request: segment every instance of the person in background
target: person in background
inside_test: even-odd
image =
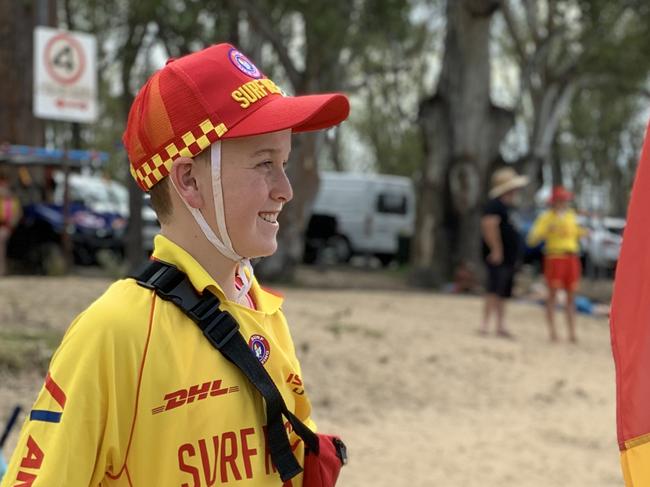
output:
[[[578,225],[575,211],[568,206],[573,198],[573,194],[561,186],[557,186],[552,189],[552,193],[549,203],[551,207],[537,217],[527,237],[527,244],[532,247],[544,241],[544,273],[548,291],[546,303],[546,315],[550,340],[554,342],[558,340],[555,324],[555,309],[558,290],[564,289],[566,293],[566,316],[568,328],[568,338],[573,343],[577,342],[575,326],[575,295],[581,276],[581,265],[579,257],[579,239],[588,232]]]
[[[0,276],[7,274],[7,260],[6,253],[8,240],[22,215],[21,206],[18,200],[13,194],[10,187],[8,179],[4,176],[0,175]]]
[[[496,171],[492,177],[489,195],[490,199],[484,209],[481,221],[481,231],[483,242],[483,255],[487,273],[486,289],[483,318],[479,332],[487,335],[491,316],[496,317],[496,334],[501,337],[512,338],[513,336],[505,325],[505,301],[511,297],[517,263],[521,255],[522,240],[511,220],[511,211],[515,205],[518,191],[528,184],[528,178],[517,174],[512,168],[506,167]]]
[[[461,261],[455,270],[452,291],[455,293],[471,293],[475,292],[478,284],[476,278],[475,270],[471,263],[467,261]]]

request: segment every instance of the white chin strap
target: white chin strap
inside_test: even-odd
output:
[[[192,207],[183,199],[172,179],[172,184],[182,201],[193,216],[195,220],[210,243],[224,256],[238,264],[237,272],[242,282],[242,287],[237,296],[237,303],[248,293],[252,285],[254,271],[249,258],[242,257],[234,250],[227,231],[223,198],[223,191],[221,177],[221,142],[217,141],[211,145],[210,149],[211,159],[211,173],[213,197],[216,217],[216,222],[221,239],[217,236],[208,224],[200,210]]]

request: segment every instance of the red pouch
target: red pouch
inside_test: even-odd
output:
[[[318,434],[319,446],[319,453],[312,452],[307,449],[304,460],[303,487],[334,487],[338,478],[341,468],[347,461],[347,454],[345,445],[339,437],[328,435]]]

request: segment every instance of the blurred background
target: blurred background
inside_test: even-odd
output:
[[[57,241],[69,234],[77,264],[97,263],[97,250],[108,249],[136,264],[150,247],[157,222],[130,178],[121,139],[128,110],[138,87],[167,60],[222,40],[236,44],[288,93],[345,91],[354,105],[350,121],[325,133],[297,137],[290,168],[296,194],[282,224],[280,252],[260,265],[260,273],[269,278],[291,279],[298,263],[326,258],[346,261],[355,254],[375,255],[384,266],[393,260],[409,264],[412,284],[437,285],[450,281],[460,263],[477,266],[480,256],[478,221],[493,169],[507,163],[534,181],[525,191],[521,225],[527,226],[544,203],[551,185],[564,184],[577,195],[576,204],[587,226],[601,230],[613,256],[624,222],[604,217],[623,218],[647,117],[650,5],[643,1],[565,0],[441,1],[374,0],[313,2],[293,1],[182,1],[4,0],[0,17],[0,88],[5,95],[0,105],[0,165],[25,210],[24,217],[39,220],[42,248],[26,248],[35,235],[16,235],[9,256],[29,269],[56,270]],[[350,216],[332,206],[341,194],[318,195],[319,179],[333,180],[342,177],[352,193],[370,183],[375,196],[355,203],[373,208]],[[87,43],[46,38],[38,41],[33,30],[40,25],[92,35]],[[58,205],[61,215],[66,210],[67,230],[44,217],[40,203]],[[614,266],[602,257],[603,248],[589,249],[595,270]],[[55,98],[45,111],[32,101],[44,96]],[[318,176],[322,171],[358,174],[349,181],[342,175]],[[370,176],[376,173],[402,176],[391,181]],[[75,174],[64,186],[65,173]]]
[[[0,345],[1,407],[30,399],[64,326],[108,283],[106,276],[122,276],[149,255],[158,226],[154,212],[131,178],[121,139],[131,101],[144,81],[167,60],[221,41],[234,43],[288,94],[343,91],[352,99],[350,120],[323,133],[296,135],[288,171],[296,196],[281,216],[278,253],[256,264],[261,279],[279,282],[311,307],[288,306],[288,315],[295,316],[301,360],[323,390],[313,392],[324,425],[347,430],[362,452],[345,485],[436,485],[436,479],[450,485],[620,485],[616,455],[613,378],[606,323],[612,280],[625,226],[625,212],[648,117],[650,58],[650,3],[643,0],[140,0],[0,0],[0,175],[21,207],[6,248],[9,274],[92,275],[91,281],[49,280],[18,276],[1,281],[5,353]],[[480,218],[494,170],[507,164],[532,180],[523,191],[516,220],[523,236],[546,204],[552,186],[563,185],[573,192],[581,224],[591,230],[580,248],[586,276],[581,291],[590,300],[582,309],[591,315],[601,302],[600,318],[581,322],[586,340],[576,349],[538,349],[545,340],[542,311],[529,306],[539,301],[539,249],[528,249],[518,293],[523,303],[512,311],[520,341],[490,345],[471,334],[481,315],[477,298],[448,298],[415,288],[480,293],[481,261]],[[414,314],[404,327],[423,339],[407,361],[418,376],[410,383],[389,365],[408,352],[394,348],[393,325]],[[58,313],[44,321],[23,302],[26,288],[37,290]],[[409,446],[423,425],[438,425],[414,445],[431,453],[428,470],[409,461]],[[386,441],[397,450],[377,452],[368,436],[387,422],[392,425]],[[398,403],[383,382],[400,383],[408,405]],[[505,461],[497,453],[518,443],[529,446]],[[397,461],[391,475],[368,474],[369,469]],[[364,404],[377,404],[382,413],[367,415]],[[469,384],[476,402],[461,393]],[[361,301],[373,307],[366,313],[358,310]],[[325,356],[308,351],[327,346]],[[595,457],[606,460],[592,468]]]

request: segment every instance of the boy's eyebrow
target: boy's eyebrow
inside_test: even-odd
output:
[[[281,149],[275,148],[264,148],[258,150],[251,154],[250,158],[254,158],[258,156],[263,155],[267,153],[272,156],[277,153],[281,153]],[[289,156],[287,154],[287,160]]]
[[[281,151],[279,149],[271,148],[264,148],[256,151],[252,154],[251,153],[251,157],[253,157],[264,154],[265,153],[272,153],[270,154],[276,153]]]

